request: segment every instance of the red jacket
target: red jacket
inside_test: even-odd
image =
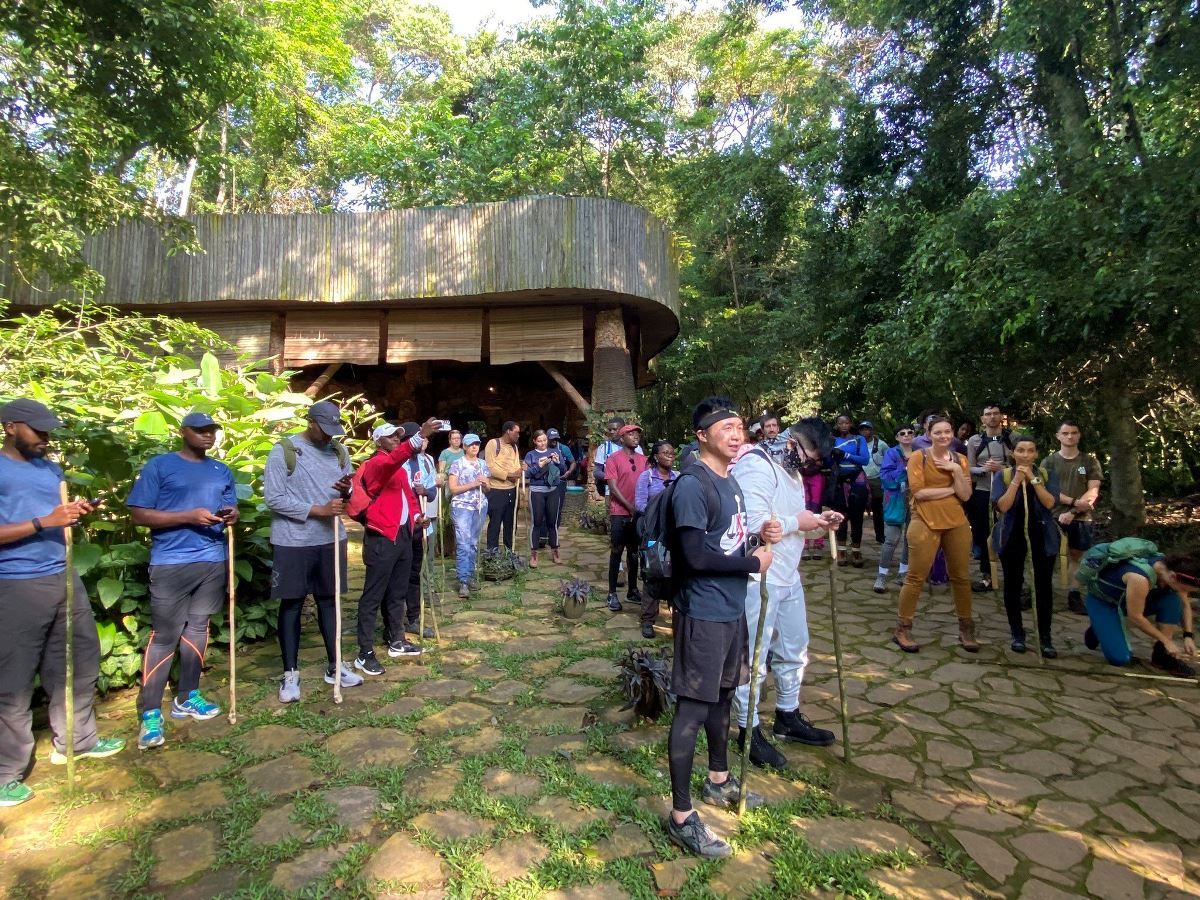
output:
[[[419,513],[420,507],[404,468],[404,463],[415,455],[416,451],[410,440],[406,440],[389,453],[379,450],[361,466],[361,480],[369,495],[375,498],[368,507],[366,527],[376,531],[394,541],[401,527]]]

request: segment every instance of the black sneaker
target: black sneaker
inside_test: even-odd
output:
[[[1180,678],[1194,678],[1196,673],[1195,669],[1185,663],[1177,657],[1167,652],[1163,643],[1156,641],[1153,648],[1150,662],[1153,667],[1161,670],[1172,676]]]
[[[639,590],[635,588],[631,588],[627,593],[626,601],[631,604],[639,606],[643,603],[643,598]]]
[[[719,784],[714,783],[706,776],[704,780],[702,791],[702,798],[705,803],[718,807],[736,809],[741,796],[742,788],[737,778],[729,773],[727,779]],[[763,806],[765,802],[763,797],[752,792],[746,791],[747,809],[754,809]]]
[[[615,592],[608,593],[607,602],[607,608],[613,612],[620,612],[623,608],[617,593]]]
[[[1100,644],[1099,640],[1095,632],[1093,627],[1089,626],[1084,632],[1083,639],[1086,647],[1090,650],[1095,650],[1099,648]]]
[[[1079,591],[1075,590],[1069,590],[1067,596],[1067,607],[1068,611],[1077,615],[1086,616],[1087,614],[1085,603],[1083,598]]]
[[[683,823],[677,824],[671,815],[667,816],[667,834],[672,843],[689,852],[702,858],[717,859],[732,856],[732,847],[712,833],[700,820],[697,813],[693,811]]]
[[[814,746],[828,746],[834,743],[836,737],[832,731],[817,727],[797,710],[785,711],[776,709],[772,732],[778,738],[786,741],[802,743]]]
[[[374,651],[369,651],[354,660],[354,667],[365,674],[373,676],[384,674],[384,669],[377,659],[375,655]]]
[[[753,730],[749,755],[750,762],[757,766],[778,769],[786,768],[788,764],[787,758],[770,743],[762,732],[760,726],[756,726]],[[739,728],[737,744],[740,753],[744,748],[746,728]]]
[[[1022,654],[1026,652],[1027,646],[1024,637],[1014,637],[1011,642],[1011,648],[1013,652]]]
[[[413,621],[405,623],[405,630],[406,634],[411,634],[416,635],[425,639],[430,639],[434,638],[434,631],[430,626],[426,626],[421,633],[419,621]]]
[[[980,580],[972,584],[972,592],[979,593],[988,592],[992,590],[992,585],[989,578],[981,578]]]
[[[652,623],[646,622],[641,624],[641,634],[644,639],[654,639],[656,635],[654,627]]]
[[[388,656],[394,658],[418,656],[422,654],[423,648],[406,640],[390,642],[388,649]]]
[[[1049,640],[1042,640],[1040,647],[1041,656],[1046,659],[1055,659],[1059,655]]]

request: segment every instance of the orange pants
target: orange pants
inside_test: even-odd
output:
[[[970,525],[966,523],[951,529],[931,530],[919,516],[913,516],[908,529],[909,567],[899,597],[898,617],[909,621],[915,616],[919,597],[930,572],[938,549],[943,551],[946,559],[956,612],[960,618],[969,618],[972,613],[972,597],[970,581],[970,571],[972,536]]]

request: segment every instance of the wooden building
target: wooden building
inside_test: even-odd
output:
[[[316,385],[320,394],[362,392],[390,417],[409,420],[437,414],[462,427],[481,420],[493,435],[502,418],[515,418],[528,426],[578,429],[587,408],[625,412],[633,407],[635,387],[649,382],[648,362],[672,341],[678,330],[678,250],[666,225],[638,206],[596,198],[532,197],[494,203],[362,213],[206,215],[190,217],[204,254],[170,256],[156,227],[134,221],[88,239],[83,255],[106,279],[98,304],[192,320],[222,335],[247,358],[297,372],[297,390]],[[7,282],[5,292],[15,308],[45,306],[68,298],[66,293]]]

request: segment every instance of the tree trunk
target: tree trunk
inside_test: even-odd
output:
[[[1133,402],[1121,378],[1111,376],[1101,393],[1101,402],[1106,416],[1107,436],[1110,450],[1109,473],[1113,513],[1112,527],[1114,538],[1134,534],[1145,524],[1145,504]]]

